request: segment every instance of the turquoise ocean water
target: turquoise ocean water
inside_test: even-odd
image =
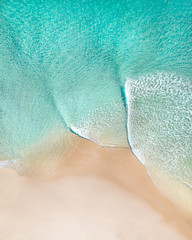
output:
[[[61,147],[64,153],[72,139],[71,132],[95,142],[101,146],[124,147],[130,146],[133,152],[142,163],[148,167],[153,166],[161,169],[162,174],[169,174],[191,189],[192,185],[192,49],[192,2],[188,0],[184,1],[172,1],[166,0],[152,1],[110,0],[100,1],[84,0],[80,1],[64,0],[43,1],[37,0],[6,0],[0,2],[0,157],[3,166],[16,159],[24,164],[29,160],[39,159],[49,153],[50,145],[57,152],[57,139],[62,139],[63,143]]]

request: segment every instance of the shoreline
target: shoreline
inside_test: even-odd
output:
[[[124,149],[102,148],[91,142],[86,140],[82,140],[70,157],[66,160],[58,167],[55,177],[51,179],[43,179],[22,177],[18,176],[16,172],[8,169],[0,169],[0,188],[1,192],[0,211],[0,234],[3,240],[15,240],[26,239],[35,240],[40,238],[47,239],[59,239],[65,235],[64,239],[71,240],[81,239],[84,240],[91,239],[95,240],[102,239],[110,240],[145,239],[150,240],[154,239],[185,240],[192,238],[192,221],[176,207],[160,194],[153,184],[145,169],[131,153],[129,149]]]

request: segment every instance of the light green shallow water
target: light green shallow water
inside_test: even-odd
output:
[[[192,138],[191,134],[192,110],[191,96],[192,92],[191,28],[192,24],[192,1],[133,1],[129,0],[117,1],[47,1],[1,1],[0,8],[0,140],[0,160],[28,159],[36,161],[50,152],[50,146],[57,151],[67,151],[68,147],[73,141],[71,132],[95,142],[103,146],[124,147],[130,145],[134,154],[147,166],[155,166],[161,169],[162,174],[171,174],[178,180],[191,188],[192,168]],[[57,148],[58,139],[62,139],[62,144]]]

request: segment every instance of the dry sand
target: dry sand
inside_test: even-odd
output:
[[[160,194],[151,181],[144,168],[132,154],[129,149],[120,149],[102,148],[86,140],[82,140],[69,159],[65,160],[58,168],[53,178],[49,179],[44,179],[21,177],[11,170],[5,169],[0,169],[0,240],[93,240],[168,240],[181,240],[192,239],[192,222],[189,216],[185,215]]]

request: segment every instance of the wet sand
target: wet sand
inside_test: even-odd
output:
[[[160,240],[164,239],[173,240],[183,240],[192,239],[192,220],[160,194],[151,181],[147,174],[145,169],[131,153],[129,149],[121,149],[103,148],[83,139],[69,158],[61,163],[55,172],[55,176],[47,179],[32,178],[18,176],[14,171],[7,169],[0,169],[0,240],[36,240],[40,239],[53,240],[129,240]]]

